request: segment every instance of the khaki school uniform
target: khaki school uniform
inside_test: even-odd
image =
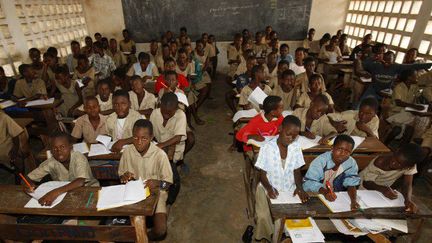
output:
[[[177,110],[173,117],[169,119],[165,126],[163,126],[164,120],[160,108],[158,108],[151,113],[150,120],[152,122],[154,131],[154,135],[157,141],[161,143],[165,142],[175,136],[181,136],[181,140],[180,143],[176,144],[175,149],[174,155],[172,159],[174,161],[178,161],[183,159],[183,155],[185,148],[186,132],[187,126],[186,115],[182,110],[178,109]]]
[[[308,93],[304,92],[306,93],[302,93],[298,99],[296,104],[300,106],[301,107],[305,108],[309,108],[312,101],[308,94]],[[332,98],[327,92],[323,92],[321,93],[327,97],[329,101],[329,105],[334,105],[334,103]]]
[[[35,77],[38,78],[42,79],[40,78],[42,78],[43,69],[43,65],[40,69],[36,69],[36,68],[32,66],[35,73]]]
[[[123,127],[120,127],[117,120],[118,120],[117,114],[115,112],[109,115],[107,118],[105,126],[106,131],[107,135],[111,136],[114,142],[115,141],[120,139],[124,139],[132,137],[132,130],[133,126],[137,120],[141,119],[145,119],[143,115],[134,110],[130,109],[128,115],[124,118],[125,120]]]
[[[90,82],[87,85],[87,86],[82,89],[82,93],[83,97],[84,98],[88,96],[94,96],[96,92],[95,91],[97,80],[94,78],[96,77],[95,73],[95,69],[94,67],[90,67],[86,72],[82,73],[80,73],[76,68],[73,77],[73,79],[82,79],[85,77],[86,77],[90,78]]]
[[[44,177],[49,174],[53,181],[72,181],[78,178],[85,178],[85,186],[99,186],[99,182],[93,177],[90,166],[85,156],[78,152],[72,150],[70,158],[69,168],[66,168],[62,163],[58,161],[53,157],[50,158],[41,163],[37,168],[28,174],[28,177],[32,180],[38,182]]]
[[[24,130],[21,126],[18,125],[12,118],[7,115],[4,111],[0,110],[0,164],[8,164],[10,160],[9,155],[10,150],[13,148],[13,138],[14,138],[21,134]]]
[[[18,98],[30,98],[38,94],[46,95],[47,93],[45,82],[41,79],[37,78],[37,79],[32,80],[31,84],[29,85],[25,79],[19,79],[16,83],[14,88],[13,95]]]
[[[293,108],[296,103],[296,102],[300,95],[300,93],[299,89],[295,88],[286,93],[286,92],[283,91],[280,85],[276,85],[273,89],[270,95],[278,96],[281,98],[282,98],[283,105],[283,109],[286,110],[293,110]]]
[[[164,60],[162,56],[163,55],[159,55],[156,57],[155,64],[160,71],[164,71]]]
[[[262,110],[260,108],[260,107],[253,104],[248,101],[249,96],[251,95],[253,91],[250,87],[251,86],[247,85],[242,90],[240,94],[239,102],[239,106],[250,105],[255,109],[258,111]],[[264,85],[264,87],[263,92],[268,95],[272,92],[271,88],[267,85]],[[259,87],[258,85],[257,87]]]
[[[264,71],[265,75],[268,79],[268,86],[271,88],[273,88],[277,86],[278,84],[278,70],[277,65],[270,73],[269,67],[265,64],[263,65],[265,70]]]
[[[204,48],[205,57],[206,55],[209,58],[214,57],[216,53],[212,45],[207,43]]]
[[[367,134],[357,128],[356,124],[359,120],[358,115],[358,110],[348,110],[341,113],[333,113],[326,115],[337,121],[341,121],[343,120],[347,122],[346,125],[347,130],[344,133],[352,136],[367,137]],[[366,125],[373,133],[378,139],[379,136],[378,132],[379,124],[379,119],[377,115],[375,115]]]
[[[106,134],[106,122],[107,116],[100,114],[99,113],[100,121],[97,128],[95,130],[91,123],[87,114],[85,114],[77,119],[74,126],[73,130],[71,134],[74,137],[78,139],[83,137],[85,143],[97,143],[96,139],[98,135]]]
[[[265,57],[269,52],[268,51],[269,48],[268,45],[263,43],[259,44],[254,43],[253,45],[253,49],[256,56],[261,56]]]
[[[306,92],[310,91],[309,86],[309,80],[307,75],[306,72],[305,72],[296,76],[296,86],[300,87],[301,88],[301,92]],[[321,85],[323,93],[325,90],[326,92],[326,86],[324,80],[324,79],[320,73],[321,77]],[[318,74],[317,72],[316,74]]]
[[[312,48],[311,47],[311,43],[314,41],[310,41],[307,37],[306,39],[304,39],[302,44],[303,48],[308,49]]]
[[[209,74],[206,70],[202,70],[202,76],[201,80],[194,84],[196,90],[200,90],[204,88],[209,84],[211,83],[211,78]],[[207,60],[207,56],[205,55],[201,56],[197,54],[196,53],[195,58],[203,65],[205,64]]]
[[[240,59],[240,56],[242,56],[242,52],[241,48],[238,50],[236,49],[234,45],[230,44],[227,51],[227,55],[228,61],[232,60],[236,60]],[[232,64],[230,64],[230,66],[228,74],[231,77],[233,77],[237,69],[238,64],[234,63]]]
[[[114,109],[112,107],[112,94],[110,94],[108,100],[104,102],[105,101],[102,101],[99,95],[96,95],[96,97],[98,101],[101,113],[102,112],[108,110]],[[83,111],[84,111],[84,105],[82,105],[78,107],[78,110]]]
[[[174,93],[181,93],[186,95],[187,97],[188,102],[189,106],[197,102],[198,100],[198,98],[196,94],[192,91],[190,91],[186,93],[182,90],[178,88],[177,87]],[[158,96],[157,104],[161,103],[160,102],[160,100],[164,94],[168,92],[173,92],[164,88],[163,88],[159,91]],[[178,106],[182,111],[186,111],[186,106],[182,103],[180,101]]]
[[[158,148],[155,144],[151,142],[150,146],[145,154],[141,155],[136,149],[134,145],[130,145],[126,147],[122,155],[119,166],[118,172],[119,176],[123,175],[126,172],[130,172],[134,174],[135,178],[140,178],[143,180],[152,179],[165,181],[169,183],[173,183],[173,175],[170,163],[166,154],[162,149]],[[166,202],[168,196],[168,192],[164,190],[160,190],[159,197],[155,213],[167,213]]]
[[[405,175],[413,175],[417,173],[417,170],[415,164],[413,167],[405,169],[385,171],[377,167],[374,163],[376,159],[376,158],[370,162],[367,167],[360,172],[359,175],[362,181],[361,186],[362,190],[363,188],[363,182],[366,181],[372,181],[378,185],[383,186],[390,187],[394,184],[396,180]]]
[[[406,125],[414,121],[415,117],[412,113],[405,111],[405,108],[396,105],[396,100],[400,100],[407,103],[415,103],[416,96],[419,92],[419,88],[417,85],[413,84],[408,88],[405,83],[401,82],[394,87],[391,102],[391,106],[387,120],[390,123],[398,125]]]
[[[79,100],[79,97],[75,88],[76,82],[75,80],[71,80],[71,84],[69,88],[67,88],[64,86],[56,82],[56,86],[59,91],[64,102],[58,107],[58,111],[64,116],[67,117],[69,109],[73,107]]]
[[[157,104],[157,100],[155,96],[151,93],[147,92],[144,88],[144,97],[140,104],[139,103],[137,94],[133,91],[129,91],[130,100],[131,104],[131,109],[135,110],[136,111],[151,109],[155,109]]]
[[[182,74],[183,76],[188,77],[190,75],[196,74],[195,73],[195,65],[194,61],[190,62],[186,65],[186,68],[182,70],[177,64],[176,66],[176,70],[175,70],[178,74]]]
[[[237,75],[238,76],[247,72],[247,67],[245,58],[242,56],[240,56],[240,63],[237,67],[236,72],[235,70],[235,75]]]
[[[310,42],[309,43],[309,48],[308,53],[317,54],[319,54],[320,50],[320,47],[319,40],[315,40]]]
[[[135,42],[132,40],[127,41],[129,42],[125,42],[125,40],[121,40],[119,44],[121,52],[132,52],[133,46],[136,46]],[[130,54],[126,56],[128,57],[127,58],[129,63],[135,63],[137,60],[136,56],[134,54]]]
[[[116,67],[120,67],[128,64],[127,58],[121,51],[117,51],[114,53],[113,54],[111,50],[108,50],[106,53],[112,58],[116,66]]]
[[[318,119],[313,121],[310,128],[308,129],[314,134],[320,136],[325,136],[333,132],[336,132],[336,129],[331,125],[327,116],[323,115]],[[309,108],[297,108],[297,109],[293,111],[293,115],[299,118],[301,122],[301,131],[305,131],[306,127],[306,116],[308,109]]]

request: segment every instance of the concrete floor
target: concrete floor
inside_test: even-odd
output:
[[[203,126],[195,126],[196,144],[192,151],[186,155],[186,161],[190,167],[190,173],[182,176],[182,187],[176,202],[171,209],[168,221],[168,236],[164,243],[193,243],[197,242],[216,243],[229,243],[241,242],[241,237],[247,225],[253,223],[253,219],[248,219],[246,209],[246,203],[242,173],[243,156],[236,152],[227,152],[233,138],[228,133],[232,131],[232,123],[228,117],[228,109],[224,101],[224,94],[229,88],[220,77],[214,84],[212,94],[213,100],[208,100],[200,110],[200,114],[207,124]],[[415,182],[414,194],[432,209],[432,192],[425,181],[420,179]],[[427,220],[419,242],[430,242],[432,235],[432,220]],[[0,183],[13,183],[13,178],[0,170]],[[331,242],[344,242],[336,237],[332,237]]]

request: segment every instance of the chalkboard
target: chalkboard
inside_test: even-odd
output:
[[[184,26],[188,29],[188,33],[192,40],[198,39],[203,32],[215,35],[218,41],[228,41],[233,39],[234,34],[240,32],[245,28],[253,32],[264,30],[266,25],[271,25],[278,33],[281,40],[301,40],[306,37],[310,14],[312,0],[122,0],[122,4],[126,27],[130,32],[136,42],[147,42],[153,39],[160,40],[161,35],[166,31],[170,30],[178,34],[180,27]]]

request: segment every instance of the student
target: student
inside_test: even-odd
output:
[[[286,110],[293,110],[293,108],[296,103],[296,102],[300,95],[300,91],[299,89],[295,87],[295,75],[294,71],[290,70],[285,70],[280,76],[278,80],[278,85],[275,86],[271,93],[271,95],[277,96],[281,97],[283,105],[283,109]]]
[[[357,107],[357,101],[359,101],[365,87],[365,83],[362,81],[362,77],[364,79],[369,79],[371,78],[371,74],[364,69],[363,65],[363,61],[368,59],[371,58],[372,52],[372,45],[368,45],[363,47],[362,51],[360,52],[356,55],[358,57],[354,60],[353,71],[353,80],[352,84],[353,94],[353,99],[352,97],[354,107]]]
[[[282,60],[284,60],[288,62],[289,63],[293,62],[293,58],[291,54],[289,54],[289,48],[288,44],[285,44],[285,43],[281,45],[279,51],[280,55],[277,58],[277,63],[278,63]]]
[[[271,34],[273,31],[272,26],[266,26],[265,31],[265,40],[267,44],[270,43],[271,39]]]
[[[102,36],[99,32],[96,32],[94,35],[95,41],[97,41],[101,42]]]
[[[97,143],[96,139],[98,135],[106,134],[105,126],[107,116],[100,114],[100,108],[98,100],[95,96],[90,96],[85,98],[84,107],[85,115],[81,116],[75,121],[73,130],[72,131],[71,136],[76,140],[83,138],[83,141],[87,143]]]
[[[178,108],[178,97],[173,93],[166,93],[162,96],[161,101],[160,108],[154,110],[150,116],[150,120],[154,127],[154,134],[158,144],[156,145],[167,153],[169,160],[175,162],[182,161],[185,148],[187,122],[185,113]]]
[[[309,52],[309,50],[311,47],[311,45],[314,40],[315,30],[314,28],[310,28],[308,32],[307,38],[303,40],[303,48],[307,51],[305,52]]]
[[[101,42],[96,41],[93,45],[94,54],[89,57],[89,60],[92,65],[95,69],[98,79],[104,79],[109,77],[112,71],[114,71],[116,68],[115,64],[113,60],[110,56],[106,55],[103,49],[102,44]]]
[[[191,40],[187,33],[187,28],[183,26],[183,27],[180,28],[179,37],[178,36],[177,41],[179,45],[184,45],[182,44],[189,43],[190,45],[191,41]],[[182,39],[184,39],[183,43],[181,43],[180,39],[184,38]]]
[[[195,63],[193,60],[189,60],[186,49],[182,47],[178,50],[178,54],[176,62],[176,72],[183,75],[183,76],[187,77],[189,82],[196,76],[195,69]]]
[[[268,141],[260,150],[255,166],[259,171],[259,183],[256,189],[256,201],[255,205],[256,213],[256,225],[255,238],[257,241],[265,239],[270,243],[274,232],[274,226],[269,207],[269,199],[276,199],[280,192],[288,192],[299,196],[302,202],[306,202],[310,196],[303,190],[301,168],[305,163],[301,148],[296,139],[299,135],[301,123],[297,117],[289,115],[283,119],[282,126],[280,134]],[[276,224],[281,220],[277,220]]]
[[[107,53],[113,60],[117,68],[123,67],[124,69],[128,63],[127,57],[120,51],[119,52],[118,47],[116,39],[112,38],[111,38],[109,42],[109,49],[107,52]]]
[[[379,138],[378,130],[379,128],[379,119],[377,115],[378,110],[379,106],[378,102],[374,97],[370,97],[363,100],[360,105],[359,110],[348,110],[341,113],[336,113],[328,114],[329,119],[337,120],[342,121],[346,121],[346,131],[343,133],[352,136],[371,137]]]
[[[17,81],[14,88],[13,95],[16,99],[26,98],[26,100],[32,100],[47,96],[47,92],[46,88],[45,83],[42,79],[36,77],[35,73],[33,69],[30,65],[26,64],[21,64],[18,68],[22,78]]]
[[[131,109],[137,111],[141,114],[147,116],[145,117],[150,117],[151,112],[152,114],[153,109],[155,109],[157,104],[157,100],[155,96],[151,93],[147,92],[144,88],[144,81],[137,75],[133,75],[130,81],[131,83],[132,89],[129,93],[131,105]]]
[[[305,68],[303,62],[303,61],[305,57],[305,53],[304,48],[300,47],[295,50],[295,57],[293,62],[290,62],[289,67],[290,69],[294,71],[295,75],[298,75],[305,72]]]
[[[137,75],[141,77],[145,81],[149,79],[151,80],[154,78],[159,76],[159,72],[156,65],[154,63],[150,62],[150,57],[147,53],[143,52],[140,52],[138,56],[138,62],[134,63],[129,69],[127,73],[127,76],[132,77],[133,75]]]
[[[54,54],[47,51],[43,55],[43,61],[44,65],[41,76],[41,79],[44,80],[46,85],[48,89],[52,89],[51,88],[52,85],[55,80],[55,70],[60,66],[58,62],[58,57]]]
[[[294,110],[293,115],[299,118],[301,122],[301,135],[311,139],[313,139],[317,136],[321,136],[320,144],[326,144],[330,138],[334,136],[338,132],[335,128],[330,122],[327,116],[325,115],[329,107],[329,102],[328,97],[322,94],[318,94],[312,101],[309,108],[298,108]]]
[[[109,80],[105,79],[98,82],[97,87],[97,93],[96,98],[98,102],[100,109],[100,113],[104,115],[108,115],[114,112],[113,110],[112,101],[112,94]],[[85,114],[85,110],[83,105],[82,105],[74,112],[74,116],[81,116]]]
[[[0,108],[0,164],[9,167],[19,167],[19,163],[16,161],[21,157],[25,157],[29,152],[28,141],[28,137],[24,129],[20,126]],[[19,168],[18,172],[23,170],[25,168]]]
[[[0,99],[11,99],[12,97],[16,82],[16,80],[10,77],[7,77],[5,73],[4,68],[0,66]]]
[[[113,105],[114,113],[108,116],[105,127],[107,135],[111,137],[113,141],[117,141],[113,145],[111,149],[112,152],[120,152],[124,145],[131,144],[133,139],[132,138],[132,127],[135,122],[140,119],[145,118],[139,113],[131,109],[131,105],[128,91],[120,90],[116,90],[113,95]]]
[[[93,49],[93,41],[91,37],[90,36],[86,36],[85,39],[85,46],[82,48],[81,53],[87,56],[88,57],[89,57],[94,54]]]
[[[264,58],[267,56],[268,46],[265,42],[265,37],[264,37],[262,32],[261,31],[257,31],[255,35],[255,42],[253,45],[253,49],[256,56],[259,57],[257,56]]]
[[[210,91],[211,85],[211,77],[207,71],[208,65],[208,57],[205,52],[204,45],[203,41],[199,40],[196,43],[196,47],[194,52],[193,59],[195,63],[195,67],[196,77],[192,81],[192,85],[195,90],[199,92],[198,96],[197,107],[200,107],[207,98]]]
[[[304,178],[303,189],[308,192],[316,192],[323,195],[329,201],[333,201],[337,198],[334,192],[347,191],[351,200],[350,206],[352,211],[359,208],[359,204],[357,202],[357,187],[360,183],[360,178],[358,175],[358,169],[357,162],[350,156],[355,145],[354,141],[350,136],[342,134],[335,138],[332,150],[320,155],[312,161]],[[326,187],[329,183],[330,188]]]
[[[209,60],[212,67],[212,71],[211,76],[213,78],[215,78],[216,73],[217,69],[218,57],[217,57],[219,54],[220,53],[218,48],[217,45],[216,40],[214,35],[209,35],[208,44],[212,46],[212,52],[214,52],[214,56],[210,57]]]
[[[78,58],[81,53],[80,44],[78,41],[73,40],[70,44],[71,50],[72,53],[67,56],[66,59],[66,63],[69,69],[70,74],[71,73],[74,73],[75,70],[78,65]]]
[[[152,39],[150,43],[150,51],[149,53],[150,57],[150,61],[156,64],[157,66],[157,60],[160,54],[160,52],[159,45],[156,40]]]
[[[111,80],[114,87],[114,91],[121,89],[128,91],[132,90],[131,89],[131,85],[130,80],[129,81],[124,68],[118,68],[112,72],[111,76]]]
[[[102,47],[104,51],[108,56],[109,54],[108,55],[109,51],[109,49],[108,51],[109,45],[108,38],[104,37],[103,36],[100,40],[101,44],[102,42]]]
[[[264,70],[263,66],[259,65],[257,65],[252,68],[251,75],[251,80],[249,84],[243,88],[240,94],[239,105],[242,109],[247,110],[253,108],[257,110],[258,112],[261,108],[253,104],[248,101],[248,98],[254,90],[258,87],[263,90],[264,93],[268,95],[271,93],[271,88],[265,84],[263,83],[264,79]]]
[[[84,97],[88,96],[92,96],[95,95],[95,87],[97,83],[96,74],[95,75],[96,72],[94,67],[90,65],[89,60],[85,55],[81,54],[79,55],[78,56],[78,63],[76,68],[75,69],[72,79],[76,80],[77,79],[81,79],[84,86],[82,89],[82,93]]]
[[[347,44],[348,35],[346,34],[342,34],[339,39],[339,48],[341,52],[342,56],[349,56],[351,52],[351,50],[349,46]]]
[[[170,48],[170,56],[174,58],[175,60],[177,57],[178,45],[176,41],[175,40],[171,40],[169,44]]]
[[[318,74],[314,74],[310,77],[309,82],[309,91],[307,92],[302,93],[298,99],[296,104],[293,109],[304,107],[302,108],[308,108],[315,97],[321,94],[325,95],[329,101],[329,108],[328,112],[330,113],[334,112],[334,103],[331,96],[326,92],[322,90],[322,82],[323,84],[322,76]]]
[[[398,135],[402,133],[403,135],[401,143],[407,143],[410,141],[413,134],[415,125],[413,123],[415,119],[415,115],[411,112],[405,111],[406,106],[407,107],[419,110],[423,110],[423,106],[416,104],[416,100],[420,95],[419,88],[417,84],[417,75],[415,70],[409,69],[401,72],[399,78],[400,82],[395,86],[393,90],[389,113],[387,120],[392,126],[392,130],[388,135],[386,139],[386,144],[390,143]]]
[[[119,45],[120,47],[120,51],[124,53],[127,57],[129,65],[130,64],[135,63],[137,59],[136,59],[135,55],[136,51],[136,45],[134,41],[130,38],[130,34],[128,30],[126,29],[125,28],[122,32],[124,39],[120,41]]]
[[[302,93],[308,92],[309,90],[309,82],[310,78],[313,74],[317,74],[321,75],[319,73],[315,72],[316,64],[315,59],[312,57],[308,57],[304,59],[304,64],[305,72],[300,74],[296,76],[296,86],[300,87]],[[320,80],[322,81],[321,86],[323,92],[327,91],[326,90],[326,86],[324,81],[324,77]]]
[[[338,46],[338,40],[336,36],[333,36],[331,39],[329,44],[322,47],[321,49],[318,57],[320,61],[325,62],[334,63],[341,62],[342,60],[342,54]],[[324,72],[322,71],[318,71],[322,73]]]
[[[163,74],[157,78],[155,86],[155,93],[159,93],[162,88],[167,87],[168,87],[167,83],[165,79],[165,75]],[[183,90],[183,91],[189,87],[189,83],[187,79],[184,75],[178,73],[177,76],[178,85],[179,89]],[[176,69],[176,63],[174,59],[170,57],[165,61],[164,68],[164,72],[171,71],[175,71]]]
[[[286,68],[285,67],[287,63],[284,61],[277,63],[277,54],[271,52],[267,55],[266,60],[267,60],[265,64],[263,64],[265,71],[266,79],[270,81],[268,83],[269,87],[273,87],[277,84],[278,76],[279,70],[278,72],[278,67],[280,66],[287,70],[290,67]]]
[[[159,72],[162,73],[164,70],[165,72],[164,68],[165,62],[170,58],[174,58],[172,57],[171,57],[169,45],[165,44],[163,44],[162,47],[161,54],[156,58],[156,62],[155,63],[157,67]]]
[[[364,49],[367,45],[371,45],[372,39],[372,34],[366,34],[363,38],[362,43],[356,46],[352,51],[350,55],[350,59],[353,60],[357,59],[356,58],[356,55]]]
[[[41,78],[42,80],[42,75],[44,68],[44,64],[41,60],[41,53],[39,49],[35,48],[30,48],[29,51],[29,57],[32,63],[30,64],[34,71],[37,78]]]
[[[61,96],[63,103],[57,108],[60,113],[65,117],[73,117],[73,111],[80,106],[83,102],[82,96],[81,89],[76,81],[77,80],[72,80],[67,66],[62,66],[58,68],[57,67],[55,76],[56,80],[51,84],[52,88],[50,93],[50,97],[53,97],[57,89]]]
[[[283,118],[282,114],[283,108],[282,99],[277,96],[269,96],[264,99],[263,105],[263,112],[261,112],[249,121],[246,126],[242,127],[235,136],[238,141],[243,142],[243,149],[245,152],[252,151],[252,147],[246,144],[249,139],[253,139],[260,142],[265,140],[264,136],[273,136],[279,133],[278,129],[282,122]]]
[[[406,212],[417,213],[417,207],[411,199],[412,193],[412,187],[413,177],[417,172],[416,165],[423,160],[422,151],[421,147],[416,144],[410,143],[401,146],[399,150],[392,153],[381,155],[372,160],[366,168],[359,173],[362,180],[361,186],[368,190],[376,190],[380,192],[389,199],[393,200],[398,197],[397,193],[392,189],[392,185],[400,178],[403,177],[402,195],[404,196],[405,202],[405,208]]]
[[[88,162],[85,156],[78,152],[74,151],[69,134],[62,132],[55,132],[50,135],[50,150],[53,156],[43,162],[34,170],[30,172],[27,176],[30,180],[32,187],[30,191],[33,191],[36,187],[32,182],[40,182],[46,175],[50,175],[52,180],[57,181],[70,181],[70,183],[49,192],[39,199],[39,203],[44,206],[50,206],[58,196],[62,194],[83,186],[93,186],[98,187],[99,183],[93,176]]]
[[[227,52],[228,63],[230,66],[228,74],[229,77],[233,78],[235,71],[236,73],[237,68],[240,63],[240,57],[242,54],[242,50],[241,45],[243,41],[243,38],[241,34],[237,33],[234,37],[234,41],[233,43],[229,45]]]
[[[141,119],[136,121],[133,127],[133,141],[132,145],[125,148],[120,161],[118,172],[121,183],[126,183],[131,180],[140,178],[146,180],[146,186],[152,188],[159,188],[159,195],[157,204],[153,217],[152,215],[154,225],[152,229],[148,234],[149,239],[153,241],[159,241],[165,239],[167,232],[167,221],[168,213],[167,202],[169,193],[167,190],[173,182],[173,173],[167,156],[164,151],[156,146],[152,141],[154,137],[152,123],[147,120]]]

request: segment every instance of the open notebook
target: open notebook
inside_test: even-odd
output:
[[[146,199],[150,194],[149,187],[144,188],[144,182],[140,179],[135,181],[129,181],[128,183],[121,185],[110,186],[106,187],[102,187],[99,192],[97,206],[97,210],[103,210],[133,204],[141,201]]]
[[[111,137],[104,135],[98,135],[96,139],[99,143],[97,144],[91,144],[90,146],[90,150],[88,155],[89,157],[99,155],[110,154],[111,152],[110,150],[111,148],[114,143],[115,142],[111,141]]]
[[[314,242],[325,242],[325,238],[315,221],[311,217],[304,219],[289,219],[285,221],[285,230],[289,235],[293,243]]]
[[[297,204],[301,203],[301,201],[298,195],[293,196],[293,192],[292,191],[288,192],[284,192],[280,191],[278,197],[275,199],[270,199],[272,205],[273,204]]]
[[[38,200],[48,193],[49,192],[53,190],[66,185],[70,183],[69,181],[50,181],[42,184],[38,186],[34,192],[27,194],[32,197],[29,201],[24,207],[27,208],[52,208],[58,204],[63,200],[67,193],[64,193],[57,197],[54,201],[51,206],[43,206],[39,204]]]

